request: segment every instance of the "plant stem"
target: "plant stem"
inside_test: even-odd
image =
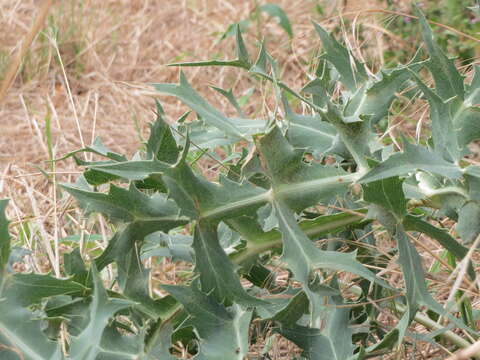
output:
[[[347,185],[353,183],[363,175],[357,172],[344,175],[333,176],[300,182],[282,185],[273,190],[265,190],[259,194],[248,196],[238,200],[230,202],[202,212],[201,217],[205,219],[206,218],[213,219],[220,216],[225,216],[226,213],[230,213],[240,209],[244,209],[250,206],[265,204],[272,201],[273,197],[280,198],[287,198],[293,196],[291,195],[298,196],[299,194],[306,195],[319,191],[319,189],[326,188],[333,185],[338,185],[339,183]]]
[[[282,236],[279,231],[273,230],[266,233],[248,232],[244,225],[233,220],[227,221],[228,225],[235,229],[247,242],[246,248],[242,251],[231,255],[231,259],[234,263],[239,264],[244,263],[263,252],[280,247],[282,244]],[[356,215],[341,213],[340,214],[328,215],[318,218],[314,220],[301,222],[299,225],[306,235],[312,238],[328,233],[335,232],[348,226],[358,224],[365,219],[360,215]],[[366,212],[363,208],[357,212]],[[329,218],[328,222],[322,220]]]

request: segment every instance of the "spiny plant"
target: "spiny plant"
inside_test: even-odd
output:
[[[200,96],[181,72],[179,84],[153,84],[160,93],[175,96],[197,114],[197,120],[186,123],[187,113],[174,125],[168,126],[160,102],[148,141],[131,160],[106,148],[100,141],[79,151],[94,153],[105,160],[87,162],[70,153],[86,170],[76,183],[63,185],[87,213],[98,212],[110,218],[116,231],[104,251],[88,260],[77,249],[63,256],[64,280],[41,274],[12,273],[7,219],[3,214],[7,201],[0,202],[0,354],[2,359],[175,359],[182,351],[195,359],[242,359],[249,356],[249,348],[267,334],[279,334],[297,345],[305,359],[363,359],[387,353],[418,340],[452,351],[467,347],[478,338],[477,315],[473,310],[468,293],[478,293],[472,254],[480,239],[480,167],[468,161],[468,145],[480,136],[480,67],[476,66],[474,78],[469,84],[435,42],[426,19],[420,13],[420,24],[429,57],[424,61],[420,51],[410,63],[373,74],[320,25],[313,24],[324,46],[315,74],[299,93],[280,80],[277,63],[262,45],[256,61],[252,61],[237,26],[235,60],[172,64],[176,66],[229,66],[247,70],[253,79],[271,84],[276,101],[275,110],[269,119],[248,119],[231,90],[216,89],[237,109],[239,117],[227,117]],[[399,95],[409,97],[415,87],[429,103],[432,136],[416,145],[403,136],[401,151],[392,145],[392,135],[380,136],[380,124]],[[440,304],[413,240],[423,233],[444,249],[431,268],[443,266],[458,279],[447,302]],[[145,260],[169,258],[192,270],[181,278],[182,285],[152,284]],[[218,180],[205,179],[197,165],[203,155],[218,163]],[[398,261],[404,282],[392,281],[390,264]],[[117,278],[106,287],[101,272],[109,266]],[[436,85],[432,89],[421,79],[429,70]],[[456,226],[453,235],[442,226],[443,219]],[[376,242],[391,239],[396,246],[386,249]],[[295,112],[293,102],[305,106],[302,114]],[[413,323],[421,324],[428,332],[409,326]],[[280,271],[287,281],[277,278]],[[101,191],[110,183],[108,192]]]

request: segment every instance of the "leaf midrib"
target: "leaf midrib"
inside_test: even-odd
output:
[[[298,123],[292,122],[290,122],[290,127],[296,127],[300,128],[313,132],[320,134],[323,136],[331,138],[333,140],[335,140],[336,136],[337,135],[333,135],[326,132],[323,132],[318,129],[313,127],[309,127]]]
[[[326,177],[292,184],[284,184],[276,186],[275,190],[270,189],[260,194],[247,197],[243,199],[209,209],[200,213],[200,218],[213,218],[217,216],[233,210],[261,203],[272,202],[274,198],[280,199],[292,194],[296,194],[303,193],[304,195],[317,190],[321,186],[326,186],[336,184],[349,184],[358,179],[361,175],[361,173],[352,173],[354,174],[349,174]]]

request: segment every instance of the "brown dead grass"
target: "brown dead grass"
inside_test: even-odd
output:
[[[150,82],[177,82],[178,69],[166,67],[167,63],[180,60],[207,59],[213,54],[222,58],[233,56],[233,42],[228,40],[218,43],[218,36],[230,24],[247,17],[254,7],[254,1],[185,0],[181,1],[73,1],[56,2],[52,9],[46,28],[33,44],[21,70],[0,111],[5,131],[2,135],[0,165],[12,163],[23,166],[29,163],[37,163],[48,158],[44,133],[45,119],[48,113],[52,114],[55,151],[58,156],[92,141],[92,134],[101,136],[105,143],[117,151],[132,152],[138,145],[137,122],[143,131],[146,123],[152,119],[153,93],[145,85]],[[283,70],[285,79],[289,84],[300,86],[305,82],[304,72],[318,43],[311,26],[313,1],[277,1],[285,10],[294,23],[295,37],[291,49],[285,33],[272,21],[265,18],[263,23],[268,46],[271,53],[286,64]],[[7,0],[0,4],[0,24],[5,31],[0,34],[1,51],[9,55],[14,51],[30,26],[40,2]],[[211,84],[222,87],[229,87],[248,80],[228,69],[186,69],[189,80],[208,98],[215,103],[224,106],[207,86]],[[182,112],[176,101],[169,101],[165,107],[172,120]],[[66,70],[67,80],[57,58],[57,47]],[[328,6],[326,15],[338,15],[337,8]],[[255,31],[250,31],[246,41],[255,44]],[[58,42],[53,33],[53,27],[58,28]],[[72,93],[73,105],[69,98],[68,84]],[[255,46],[251,46],[253,57],[256,53]],[[76,116],[80,125],[80,132],[75,121]],[[252,107],[260,105],[253,100]]]
[[[12,231],[26,243],[33,253],[28,259],[27,269],[43,272],[51,270],[60,274],[61,253],[70,249],[59,243],[59,239],[79,232],[87,236],[95,223],[105,238],[95,246],[103,249],[110,233],[102,218],[85,219],[68,197],[54,190],[59,181],[73,182],[80,170],[70,160],[59,162],[53,168],[49,163],[49,148],[46,133],[46,119],[51,118],[53,157],[57,158],[90,143],[98,135],[110,149],[132,156],[146,134],[147,124],[155,118],[153,114],[155,93],[146,84],[153,82],[177,82],[178,69],[165,66],[169,62],[205,59],[215,56],[221,58],[233,58],[234,48],[231,38],[218,43],[219,35],[231,24],[247,17],[255,7],[254,0],[153,0],[56,1],[42,32],[35,39],[12,86],[0,107],[0,198],[7,197],[11,199],[9,214],[13,221]],[[261,29],[269,50],[282,64],[282,79],[297,90],[306,82],[306,74],[319,43],[309,20],[321,21],[348,11],[369,8],[382,8],[376,1],[348,1],[346,7],[340,7],[340,0],[324,7],[325,13],[322,17],[312,11],[315,0],[277,0],[292,21],[295,34],[292,42],[272,19],[262,18]],[[32,0],[2,0],[0,7],[0,79],[24,36],[29,30],[41,2]],[[352,29],[343,29],[356,56],[373,58],[373,66],[381,64],[383,49],[405,42],[384,26],[390,16],[377,17],[372,14],[364,14],[355,20],[371,30],[360,45],[352,35]],[[209,101],[227,113],[232,109],[207,86],[213,85],[225,88],[234,87],[236,95],[246,91],[252,84],[244,74],[227,69],[209,68],[187,69],[187,78]],[[275,345],[270,353],[273,359],[289,358],[297,350],[283,339],[274,339]],[[174,120],[186,110],[175,99],[161,97],[170,122]],[[248,113],[261,115],[270,102],[257,92],[250,98]],[[175,282],[175,267],[163,264],[156,275],[165,282]],[[245,37],[253,57],[257,53],[258,34],[253,26]],[[398,11],[409,11],[405,1],[398,3]],[[39,170],[56,173],[46,178]],[[399,271],[392,261],[392,271]]]

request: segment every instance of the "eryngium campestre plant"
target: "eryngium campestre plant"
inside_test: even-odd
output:
[[[410,63],[372,74],[351,52],[317,24],[313,25],[322,42],[323,53],[315,73],[301,91],[294,91],[280,79],[276,63],[263,45],[253,62],[237,26],[236,37],[237,59],[174,64],[178,66],[230,66],[247,71],[253,80],[270,83],[279,105],[274,116],[267,119],[248,119],[231,91],[219,90],[238,111],[238,117],[228,117],[201,98],[181,72],[179,84],[152,84],[161,93],[177,97],[197,115],[197,120],[167,125],[161,104],[157,102],[157,118],[145,147],[130,160],[107,149],[100,141],[84,150],[105,158],[96,162],[77,161],[87,169],[75,184],[62,185],[86,211],[105,214],[117,229],[105,250],[93,259],[83,259],[78,249],[64,256],[65,280],[38,274],[15,274],[9,271],[10,245],[5,217],[0,217],[0,300],[0,355],[10,358],[42,359],[172,359],[179,355],[172,344],[179,344],[197,359],[243,359],[265,334],[280,334],[298,345],[305,359],[361,359],[390,352],[406,340],[425,341],[451,351],[469,346],[478,336],[469,293],[479,293],[470,249],[476,248],[480,231],[480,167],[467,161],[469,143],[480,137],[480,67],[476,66],[474,77],[469,83],[437,45],[426,19],[418,15],[428,55],[426,61],[420,51]],[[416,90],[429,105],[431,136],[424,144],[401,138],[401,150],[391,144],[391,133],[380,133],[394,100],[414,94]],[[434,265],[457,275],[448,302],[442,301],[427,278],[415,241],[420,234],[437,242],[443,252]],[[159,285],[151,281],[144,261],[166,257],[192,270],[183,277],[183,285]],[[214,182],[201,175],[196,161],[207,156],[218,164],[218,178]],[[110,264],[117,280],[106,289],[100,273]],[[404,281],[391,281],[393,264],[398,262]],[[447,217],[456,227],[451,234],[439,225]],[[392,239],[393,249],[377,244],[378,239]],[[58,339],[62,330],[69,334],[61,349]],[[428,71],[434,79],[434,88],[424,84]],[[412,323],[422,324],[430,331],[419,333]],[[296,113],[294,104],[303,104],[303,113]]]

